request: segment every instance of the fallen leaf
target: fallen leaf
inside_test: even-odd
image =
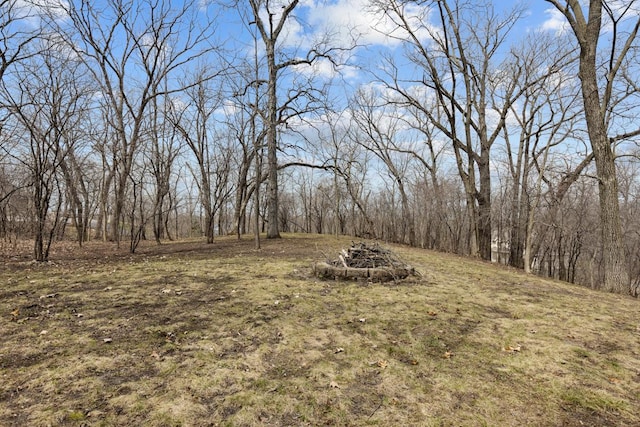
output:
[[[430,316],[437,316],[438,313],[435,311],[429,311],[428,314]]]
[[[450,359],[454,354],[454,353],[448,351],[446,352],[441,356],[446,359]]]
[[[522,351],[521,350],[521,346],[519,345],[515,346],[507,346],[503,348],[503,351],[511,353],[518,352]]]
[[[377,366],[383,369],[385,369],[388,365],[388,361],[381,359],[380,360],[372,362],[369,362],[369,365],[372,366]]]
[[[15,309],[15,310],[11,312],[11,315],[14,317],[18,317],[20,312],[19,308]]]

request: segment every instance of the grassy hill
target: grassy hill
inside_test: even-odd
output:
[[[631,426],[640,424],[640,301],[544,279],[478,261],[427,251],[386,244],[419,271],[421,275],[394,283],[320,281],[312,275],[311,263],[333,257],[352,240],[325,236],[287,235],[281,240],[263,242],[263,250],[255,251],[250,237],[242,241],[222,237],[211,246],[196,241],[142,246],[139,254],[129,255],[95,242],[81,249],[60,246],[48,266],[28,262],[17,253],[4,256],[0,276],[0,426],[88,425],[93,426],[401,426],[526,426]]]

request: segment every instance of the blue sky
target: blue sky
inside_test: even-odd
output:
[[[361,85],[375,84],[369,71],[377,66],[381,51],[399,57],[402,53],[402,42],[396,38],[391,38],[387,35],[395,29],[395,25],[381,14],[376,14],[369,6],[369,0],[301,0],[294,13],[295,19],[290,19],[282,36],[282,47],[288,50],[291,55],[304,55],[313,42],[328,34],[332,34],[332,44],[347,47],[352,45],[352,35],[357,34],[360,47],[352,51],[347,63],[336,70],[326,60],[314,66],[317,79],[334,79],[335,83],[333,96],[338,102],[345,101],[351,90]],[[494,5],[498,12],[506,12],[518,6],[522,7],[524,12],[522,17],[507,43],[505,49],[518,38],[534,31],[544,31],[555,32],[562,31],[565,22],[562,16],[555,12],[552,5],[542,0],[535,0],[527,3],[495,0]],[[242,23],[238,10],[226,10],[220,30],[228,39],[237,41],[248,57],[253,56],[253,45],[247,25]],[[313,129],[309,128],[309,137],[322,127],[325,117],[317,117],[293,124],[296,129],[304,133],[304,128],[312,123]],[[406,10],[418,20],[422,22],[429,19],[429,10],[424,7],[413,5]],[[281,7],[277,0],[271,0],[272,10],[279,11]],[[301,74],[310,72],[309,67],[300,67],[294,71]],[[212,3],[207,6],[208,12],[215,11],[217,6]],[[337,109],[346,108],[346,105],[334,105]],[[348,122],[349,113],[341,117]],[[289,4],[289,0],[283,0],[281,4]],[[306,157],[311,153],[297,153]],[[426,40],[428,36],[425,31],[422,35]],[[275,15],[273,20],[278,21],[279,16]],[[265,76],[266,69],[260,72]],[[247,0],[243,4],[248,8]]]
[[[287,49],[290,56],[304,55],[309,47],[317,40],[331,34],[332,44],[336,46],[348,47],[353,45],[353,36],[357,34],[357,42],[360,47],[350,51],[349,57],[342,58],[345,64],[336,69],[326,60],[316,63],[312,70],[304,65],[293,70],[299,74],[314,73],[316,78],[335,79],[340,86],[338,91],[343,93],[361,84],[365,84],[371,81],[372,77],[367,71],[374,69],[379,61],[381,52],[400,56],[403,44],[396,38],[391,38],[387,35],[395,29],[395,25],[382,15],[373,11],[370,6],[370,0],[301,0],[293,14],[294,19],[289,19],[281,38],[283,48]],[[542,0],[533,0],[527,3],[508,1],[494,1],[495,9],[507,11],[519,5],[525,10],[523,17],[512,33],[515,38],[532,31],[560,31],[564,23],[564,18],[554,11],[552,5]],[[241,18],[242,13],[235,9],[225,10],[220,17],[219,36],[237,47],[233,51],[248,58],[253,57],[253,46],[250,27],[245,23],[252,18]],[[413,5],[406,9],[417,20],[429,19],[429,10],[425,7]],[[201,0],[201,7],[210,17],[221,10],[215,1]],[[290,0],[271,0],[271,9],[277,12],[282,8],[281,4],[289,4]],[[243,0],[240,7],[244,7],[244,14],[250,14],[248,0]],[[262,44],[258,43],[259,48],[262,52]],[[280,18],[276,14],[275,21]],[[427,34],[423,33],[426,41]]]
[[[350,118],[346,103],[351,91],[360,85],[373,85],[370,70],[376,67],[383,51],[401,58],[402,45],[399,40],[386,36],[396,28],[389,20],[369,9],[369,0],[301,0],[294,13],[296,19],[289,20],[282,41],[282,47],[293,56],[304,55],[313,42],[328,34],[332,35],[331,45],[347,47],[352,45],[352,35],[357,34],[360,47],[352,51],[352,56],[345,59],[346,64],[336,70],[326,61],[319,63],[314,70],[317,81],[333,79],[334,83],[332,95],[336,111],[345,110],[341,116],[349,126]],[[218,27],[216,34],[220,41],[236,55],[251,60],[253,53],[253,43],[251,39],[251,28],[247,23],[253,18],[243,18],[237,8],[223,10],[220,6],[220,0],[195,0],[199,7],[197,14],[204,22],[214,19]],[[528,33],[542,31],[552,34],[566,30],[566,20],[545,0],[533,0],[524,3],[513,1],[493,0],[496,9],[506,11],[520,5],[524,10],[523,17],[512,31],[506,47]],[[321,131],[327,117],[310,117],[304,122],[292,123],[292,127],[304,134],[306,128],[309,138]],[[429,18],[429,10],[413,4],[406,10],[422,23]],[[228,104],[219,110],[219,115],[232,114],[236,106],[230,90]],[[290,72],[287,78],[303,77],[311,71],[308,67],[298,67]],[[274,11],[280,10],[282,4],[289,4],[289,0],[270,0]],[[249,11],[248,0],[238,0],[239,5]],[[60,4],[70,0],[40,0],[52,4]],[[97,0],[92,4],[99,8],[106,0]],[[623,0],[610,0],[611,5],[621,5]],[[291,155],[312,156],[312,153],[286,153]],[[266,71],[263,66],[260,71],[262,79],[266,77]],[[182,2],[174,1],[170,4],[178,8]],[[224,123],[224,117],[220,117],[220,122]],[[481,5],[482,1],[473,1]],[[179,99],[181,94],[174,94]],[[223,0],[231,4],[231,0]]]
[[[294,13],[297,20],[289,19],[282,38],[285,46],[291,48],[300,47],[301,51],[316,40],[330,33],[336,45],[350,46],[354,34],[358,34],[358,44],[364,46],[394,50],[400,47],[400,41],[387,36],[394,28],[393,23],[369,9],[369,0],[301,0]],[[521,4],[526,10],[525,16],[512,34],[516,35],[542,29],[553,31],[561,30],[565,20],[553,9],[552,5],[542,0],[535,0],[527,3],[507,1],[494,1],[497,10],[509,9]],[[237,12],[230,11],[225,14],[224,22],[220,29],[234,39],[247,40],[247,31],[245,26],[241,25]],[[407,10],[418,19],[428,18],[428,9],[418,6],[410,6]],[[355,70],[349,67],[345,67],[340,70],[345,78],[356,78]],[[368,50],[363,47],[354,51],[357,57],[366,57]],[[326,64],[320,66],[320,70],[329,74],[333,71]],[[278,1],[272,1],[273,10],[279,10]],[[211,3],[208,8],[216,8]],[[290,3],[285,0],[280,3]]]
[[[401,41],[387,36],[396,28],[391,21],[379,13],[375,13],[370,6],[370,0],[301,0],[293,14],[296,19],[289,19],[281,39],[284,47],[293,50],[297,49],[301,54],[317,40],[331,34],[332,43],[338,46],[349,47],[353,42],[353,36],[357,34],[357,42],[361,47],[353,51],[349,62],[361,65],[376,59],[369,56],[372,51],[374,56],[381,49],[392,52],[400,49]],[[238,0],[239,7],[223,10],[219,3],[235,3],[229,0],[194,0],[199,7],[203,20],[217,20],[219,42],[231,45],[238,43],[240,48],[233,47],[232,51],[238,53],[240,49],[246,49],[246,55],[252,55],[252,45],[247,18],[243,18],[238,10],[244,8],[244,13],[249,13],[248,0]],[[539,29],[558,31],[565,25],[564,19],[554,10],[552,5],[543,0],[531,0],[527,2],[496,0],[492,2],[495,8],[506,10],[520,5],[527,11],[514,32],[514,36]],[[354,67],[346,65],[338,70],[342,78],[353,83],[367,78]],[[406,10],[419,21],[428,20],[429,11],[425,6],[409,5]],[[316,65],[315,72],[328,77],[336,77],[336,70],[325,61]],[[67,5],[70,0],[40,0],[41,4],[48,4],[53,11],[57,4]],[[291,0],[270,0],[272,10],[279,11],[284,4],[289,4]],[[183,1],[170,1],[173,6],[180,7]],[[100,8],[101,0],[91,2],[96,8]],[[26,0],[17,0],[19,4],[26,4]]]

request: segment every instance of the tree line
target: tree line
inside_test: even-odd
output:
[[[27,237],[34,240],[34,259],[47,262],[52,243],[73,238],[81,245],[93,238],[126,245],[133,253],[143,239],[168,240],[199,236],[211,244],[220,234],[253,235],[258,248],[261,234],[277,239],[283,231],[342,234],[379,239],[492,260],[531,272],[614,292],[637,295],[640,284],[640,257],[637,105],[640,92],[637,32],[640,26],[637,2],[545,0],[545,4],[563,18],[561,29],[520,31],[528,8],[468,0],[368,0],[364,13],[378,17],[393,48],[372,44],[357,31],[313,31],[302,17],[307,6],[296,1],[257,0],[172,4],[165,0],[108,0],[99,4],[86,0],[64,2],[0,0],[0,236],[6,245]],[[228,19],[235,19],[236,34],[229,33]],[[358,79],[347,76],[357,69]]]

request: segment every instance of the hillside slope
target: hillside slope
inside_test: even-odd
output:
[[[263,250],[255,251],[250,237],[240,242],[224,237],[210,246],[196,241],[144,246],[137,255],[127,255],[95,242],[84,249],[60,248],[49,265],[38,265],[9,256],[0,270],[0,425],[209,426],[320,426],[412,425],[571,426],[640,425],[640,301],[544,279],[479,261],[387,244],[421,273],[396,283],[321,281],[312,275],[312,262],[336,256],[352,240],[325,236],[285,235],[285,239],[263,242]]]

